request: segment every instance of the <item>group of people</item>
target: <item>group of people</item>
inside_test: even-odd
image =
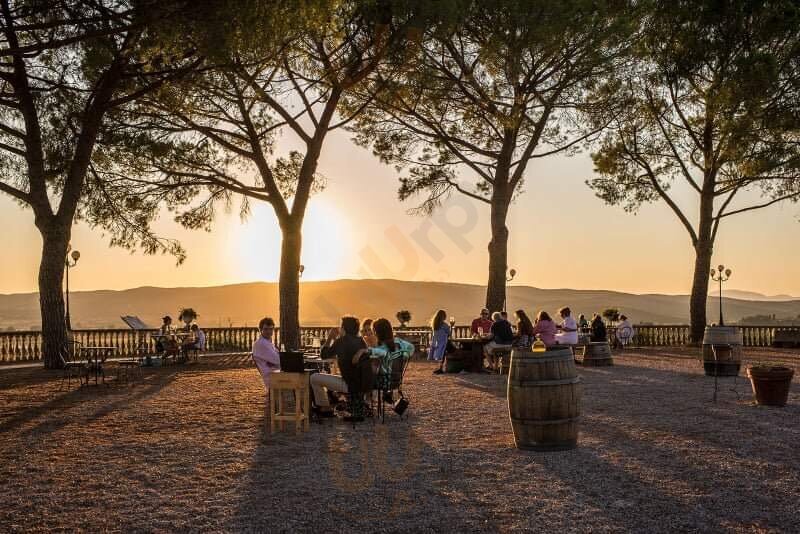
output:
[[[497,353],[515,347],[525,348],[531,347],[537,338],[546,346],[579,344],[579,332],[588,332],[592,342],[607,341],[606,327],[600,315],[595,313],[590,324],[582,313],[576,322],[569,307],[562,307],[558,311],[561,322],[557,324],[546,311],[540,310],[532,322],[525,310],[519,309],[515,312],[516,325],[512,326],[505,311],[491,313],[484,307],[479,316],[472,321],[470,331],[473,337],[489,341],[484,344],[484,354],[487,363],[486,371],[494,370],[498,364]],[[447,314],[445,310],[437,310],[431,321],[432,335],[428,359],[440,362],[439,368],[433,374],[443,374],[447,353],[456,349],[451,342],[452,328],[445,320]],[[617,337],[624,344],[632,338],[633,330],[626,316],[622,315],[617,331]]]
[[[376,384],[376,380],[385,380],[391,376],[393,363],[399,358],[408,359],[413,355],[414,347],[411,343],[395,336],[389,319],[366,319],[362,322],[354,316],[343,316],[339,328],[330,329],[320,354],[323,359],[336,359],[341,375],[322,373],[312,373],[309,379],[313,397],[313,409],[321,418],[334,416],[334,404],[339,394],[347,394],[350,415],[345,417],[346,421],[358,422],[364,419],[366,408],[364,398]],[[261,374],[268,396],[270,385],[270,373],[280,371],[280,355],[273,342],[275,326],[273,319],[266,317],[259,322],[260,337],[253,344],[253,358]]]
[[[205,351],[206,340],[206,336],[203,330],[195,323],[180,329],[173,327],[171,316],[167,315],[162,318],[162,324],[159,329],[155,339],[156,351],[165,357],[170,356],[176,357],[178,354],[182,354],[183,358],[187,360],[189,352],[194,350],[201,351]],[[187,334],[183,336],[177,336],[181,333]]]

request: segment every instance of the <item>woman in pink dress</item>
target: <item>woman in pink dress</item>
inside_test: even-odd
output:
[[[543,311],[540,311],[537,316],[536,322],[533,329],[534,336],[539,335],[543,343],[548,346],[555,345],[557,328],[556,325],[547,312]]]

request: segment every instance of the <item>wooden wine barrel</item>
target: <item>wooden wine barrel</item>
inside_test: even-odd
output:
[[[507,394],[509,413],[516,446],[523,450],[551,451],[572,449],[577,445],[580,408],[581,386],[574,362],[574,357],[571,348],[553,348],[539,353],[518,349],[512,350]]]
[[[613,359],[610,347],[608,342],[590,342],[584,346],[583,353],[582,365],[587,366],[609,366],[613,365]]]
[[[741,367],[743,338],[741,331],[737,327],[717,326],[708,326],[705,330],[702,348],[704,370],[707,376],[738,376]]]

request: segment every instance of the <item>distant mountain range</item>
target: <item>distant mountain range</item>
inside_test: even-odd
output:
[[[103,290],[70,293],[73,328],[125,327],[119,316],[136,314],[149,325],[158,326],[161,316],[168,314],[176,318],[180,307],[193,307],[199,314],[198,322],[207,326],[254,325],[262,316],[278,316],[278,292],[276,283],[248,283],[215,287],[177,288],[143,287],[121,291]],[[413,317],[412,324],[425,324],[437,309],[442,308],[460,324],[465,324],[475,317],[484,302],[485,287],[477,285],[435,282],[418,282],[391,280],[340,280],[320,282],[303,282],[301,290],[301,322],[307,325],[334,325],[342,314],[350,313],[362,317],[389,317],[393,322],[397,310],[408,309]],[[564,305],[570,306],[576,313],[590,314],[611,307],[618,308],[635,322],[684,324],[688,322],[688,297],[684,295],[634,294],[603,290],[544,289],[523,286],[509,287],[507,308],[511,310],[522,308],[533,313],[541,309],[551,312]],[[789,300],[732,290],[723,300],[725,320],[733,322],[747,316],[774,314],[778,317],[797,317],[800,312],[800,299]],[[38,293],[0,295],[0,329],[38,329],[40,324]],[[709,321],[715,321],[718,313],[718,301],[711,296],[708,301]]]
[[[774,295],[770,296],[755,292],[742,290],[730,289],[732,290],[723,290],[723,296],[735,299],[755,301],[768,301],[772,302],[779,301],[788,301],[800,299],[799,297],[784,294]]]

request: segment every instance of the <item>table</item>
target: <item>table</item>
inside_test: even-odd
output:
[[[448,359],[465,361],[465,370],[472,372],[482,372],[483,366],[484,346],[492,340],[488,338],[471,338],[451,338],[450,341],[457,347],[456,351],[446,356]]]
[[[103,377],[103,382],[105,385],[105,375],[103,365],[107,358],[112,355],[115,350],[115,347],[103,346],[84,346],[80,348],[81,353],[86,353],[86,358],[89,367],[87,371],[86,384],[89,385],[89,371],[94,371],[95,377],[95,385],[98,385],[101,373]]]
[[[336,358],[328,358],[324,359],[317,356],[304,356],[304,364],[307,366],[312,367],[321,372],[326,372],[332,374],[336,368],[337,364]]]

